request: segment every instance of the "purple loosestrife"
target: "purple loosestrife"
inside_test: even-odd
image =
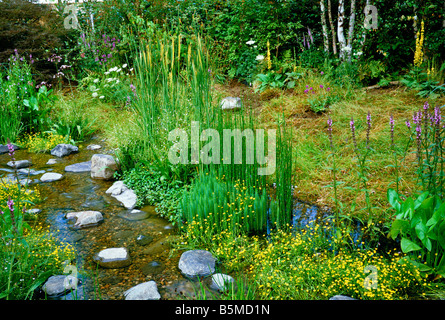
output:
[[[331,150],[333,153],[333,145],[332,128],[332,119],[329,117],[327,121],[328,127],[328,132],[330,144]]]
[[[421,141],[421,134],[422,132],[421,125],[422,124],[418,123],[415,130],[416,130],[417,148],[417,158],[419,161],[420,157]]]
[[[16,225],[14,211],[14,203],[10,196],[8,199],[7,204],[10,212],[11,222],[13,229],[17,234],[18,232]]]
[[[371,128],[371,115],[370,111],[368,111],[367,118],[367,123],[366,140],[366,146],[369,150],[369,136]]]
[[[391,147],[394,147],[394,119],[392,113],[390,116],[390,126],[391,142]]]
[[[356,138],[355,133],[355,125],[353,117],[352,117],[350,122],[350,126],[352,135],[352,138],[354,146],[355,151],[358,157],[358,154],[359,156],[358,150]]]

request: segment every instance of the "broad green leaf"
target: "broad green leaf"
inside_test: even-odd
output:
[[[388,201],[393,208],[396,209],[397,214],[399,212],[401,207],[400,203],[400,199],[397,193],[394,189],[390,188],[387,191],[387,197]]]
[[[404,230],[408,227],[409,227],[409,222],[405,220],[396,220],[392,222],[391,228],[389,234],[393,240],[394,239],[398,236],[399,233],[403,233]]]
[[[414,202],[414,210],[416,210],[423,202],[428,196],[429,194],[429,192],[425,192],[421,194]]]
[[[402,238],[401,243],[401,248],[404,253],[415,251],[423,249],[415,243],[411,241],[406,238]]]

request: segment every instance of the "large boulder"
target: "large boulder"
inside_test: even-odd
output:
[[[117,181],[113,183],[113,184],[106,192],[107,194],[111,194],[111,196],[115,198],[120,202],[122,203],[122,205],[128,209],[133,209],[136,205],[137,199],[137,195],[122,182],[124,181]]]
[[[59,157],[63,157],[72,154],[70,153],[75,153],[79,151],[77,146],[76,146],[69,144],[58,144],[58,145],[50,151],[51,155]]]
[[[110,155],[98,154],[94,154],[91,159],[91,178],[109,180],[113,178],[114,174],[118,169],[118,166],[114,158]]]
[[[183,253],[180,258],[178,266],[181,271],[186,277],[191,278],[203,277],[211,275],[215,272],[215,264],[216,260],[210,252],[205,250],[190,250]]]
[[[125,300],[159,300],[161,297],[158,291],[157,286],[155,281],[149,281],[137,285],[124,292],[125,298]]]
[[[127,249],[123,247],[118,248],[110,248],[102,250],[93,257],[93,260],[101,266],[105,268],[120,268],[128,266],[132,263]]]
[[[96,211],[82,211],[80,212],[73,212],[67,213],[66,218],[69,219],[77,219],[74,225],[75,228],[84,228],[97,225],[99,223],[103,220],[103,216],[100,212]]]

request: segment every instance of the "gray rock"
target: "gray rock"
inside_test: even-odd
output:
[[[72,154],[70,153],[74,153],[78,152],[78,147],[70,144],[58,144],[58,145],[50,151],[51,155],[59,157],[63,157]]]
[[[144,275],[149,275],[158,274],[162,272],[165,268],[165,266],[161,263],[157,261],[152,261],[141,267],[141,270]]]
[[[120,268],[128,266],[132,263],[129,255],[127,249],[123,247],[117,248],[110,248],[102,250],[93,257],[93,260],[101,266],[107,268]]]
[[[94,154],[91,159],[91,178],[109,180],[113,178],[114,174],[118,169],[117,164],[114,158],[110,155],[98,154]]]
[[[59,180],[63,178],[63,175],[58,173],[49,172],[44,174],[40,177],[40,181],[45,182],[51,182]]]
[[[106,192],[107,194],[111,194],[111,196],[115,198],[120,202],[122,203],[122,205],[128,209],[132,209],[136,206],[137,198],[137,197],[133,190],[129,189],[123,182],[124,181],[117,181],[113,183],[113,184]]]
[[[84,228],[97,225],[99,223],[103,220],[103,217],[101,213],[97,211],[83,211],[79,212],[71,212],[66,214],[66,218],[69,219],[77,219],[75,224],[74,225],[75,228]]]
[[[154,238],[151,236],[142,235],[138,235],[136,239],[136,243],[139,245],[144,246],[150,244],[153,240]]]
[[[243,108],[242,107],[241,99],[238,97],[227,97],[223,99],[221,103],[221,108],[224,110],[239,109]]]
[[[97,150],[102,148],[102,146],[95,144],[90,144],[92,145],[88,145],[86,149],[89,150]]]
[[[211,275],[215,272],[215,262],[216,260],[210,252],[205,250],[190,250],[183,253],[180,258],[178,266],[181,271],[186,277],[190,278],[203,277]]]
[[[353,298],[348,296],[342,295],[336,295],[332,297],[328,300],[357,300]]]
[[[33,176],[45,173],[45,170],[40,170],[38,171],[33,169],[27,168],[23,169],[21,169],[17,170],[18,173],[22,175],[27,175]]]
[[[9,166],[13,168],[17,168],[18,169],[22,168],[26,168],[32,165],[32,162],[28,160],[20,160],[16,161],[10,161],[6,164]]]
[[[221,291],[225,291],[231,288],[234,284],[235,280],[231,276],[224,274],[220,273],[217,273],[212,275],[212,281],[211,288]]]
[[[125,300],[159,300],[161,297],[158,291],[157,286],[155,281],[149,281],[137,285],[124,292],[125,298]]]
[[[57,160],[55,159],[49,159],[46,164],[48,165],[52,165],[57,163]]]
[[[70,165],[65,167],[65,171],[68,172],[73,172],[78,173],[83,172],[87,172],[91,170],[91,161],[85,161],[87,162],[83,162]]]
[[[66,294],[73,289],[76,289],[78,280],[76,277],[69,275],[56,275],[48,278],[48,279],[42,287],[42,289],[49,297],[54,297]]]
[[[149,213],[137,209],[133,209],[130,211],[125,211],[118,214],[118,216],[119,216],[130,221],[137,221],[146,219],[150,217],[152,215]]]
[[[29,209],[25,212],[28,214],[34,215],[39,213],[43,210],[36,208],[32,209]]]
[[[9,153],[9,150],[7,145],[1,145],[0,143],[0,155],[5,153]],[[17,145],[12,144],[14,151],[20,149]]]

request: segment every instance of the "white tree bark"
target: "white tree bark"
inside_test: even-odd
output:
[[[356,11],[355,7],[356,3],[356,0],[351,0],[351,11],[349,21],[349,29],[347,43],[348,50],[347,53],[347,58],[350,63],[351,61],[353,49],[352,46],[354,33],[355,23]]]
[[[338,9],[338,14],[337,33],[340,53],[339,51],[339,56],[343,61],[345,57],[346,41],[344,34],[344,22],[345,16],[344,1],[346,0],[339,0]]]
[[[332,15],[331,0],[328,0],[328,14],[329,22],[331,30],[332,36],[332,40],[333,52],[336,56],[337,54],[337,37],[333,22]]]
[[[325,7],[325,0],[320,0],[321,16],[321,20],[322,28],[324,43],[324,50],[325,52],[329,52],[329,40],[327,27]]]
[[[362,36],[360,42],[360,47],[359,52],[363,52],[364,45],[366,40],[367,30],[364,26],[366,20],[366,16],[365,16],[362,29]],[[370,5],[370,0],[366,0],[365,9],[366,7],[366,6]],[[362,56],[359,56],[359,60],[360,58]]]

